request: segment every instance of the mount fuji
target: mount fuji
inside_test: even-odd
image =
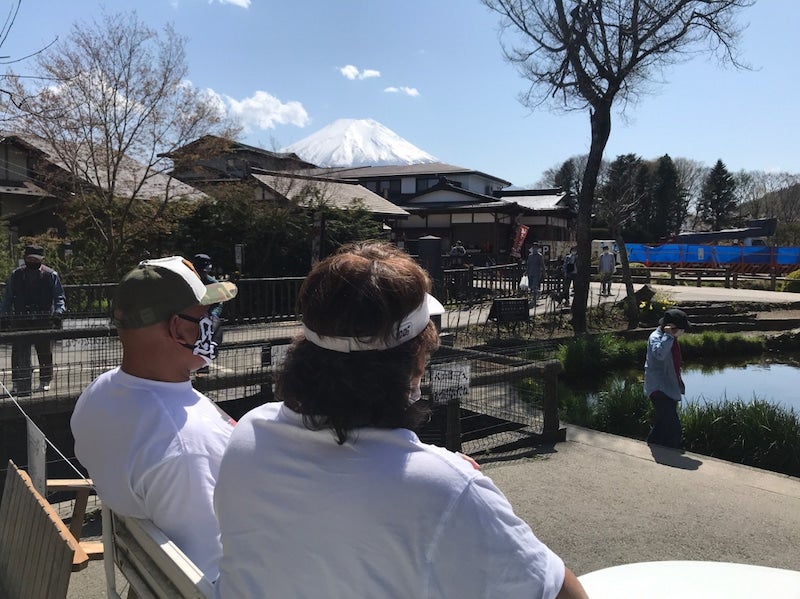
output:
[[[306,161],[322,167],[349,167],[403,165],[438,162],[437,158],[418,148],[383,125],[372,119],[339,119],[313,134],[283,149],[282,152],[293,152]]]

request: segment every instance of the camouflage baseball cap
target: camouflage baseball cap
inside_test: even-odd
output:
[[[113,301],[113,323],[117,328],[128,329],[142,328],[164,321],[188,308],[198,305],[209,305],[227,301],[235,297],[237,293],[237,286],[229,282],[221,282],[205,285],[198,274],[191,262],[180,256],[171,257],[142,261],[122,278],[116,289]]]

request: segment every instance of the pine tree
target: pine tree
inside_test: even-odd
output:
[[[737,202],[736,195],[736,183],[734,178],[728,170],[722,160],[718,160],[707,176],[704,181],[698,206],[698,212],[705,221],[710,224],[713,230],[719,230],[735,223]]]
[[[670,236],[679,232],[688,208],[685,199],[685,192],[681,189],[678,172],[670,156],[666,154],[655,163],[652,173],[650,186],[653,210],[650,230],[654,237],[658,239]]]

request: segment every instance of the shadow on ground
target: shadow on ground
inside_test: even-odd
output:
[[[697,470],[702,465],[702,461],[685,455],[679,450],[656,445],[649,445],[650,450],[656,463],[676,468],[687,470]]]

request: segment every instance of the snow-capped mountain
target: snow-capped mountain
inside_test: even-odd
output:
[[[284,152],[293,152],[306,161],[322,167],[346,167],[396,165],[438,162],[435,157],[418,148],[383,125],[372,119],[339,119],[313,134],[283,149]]]

